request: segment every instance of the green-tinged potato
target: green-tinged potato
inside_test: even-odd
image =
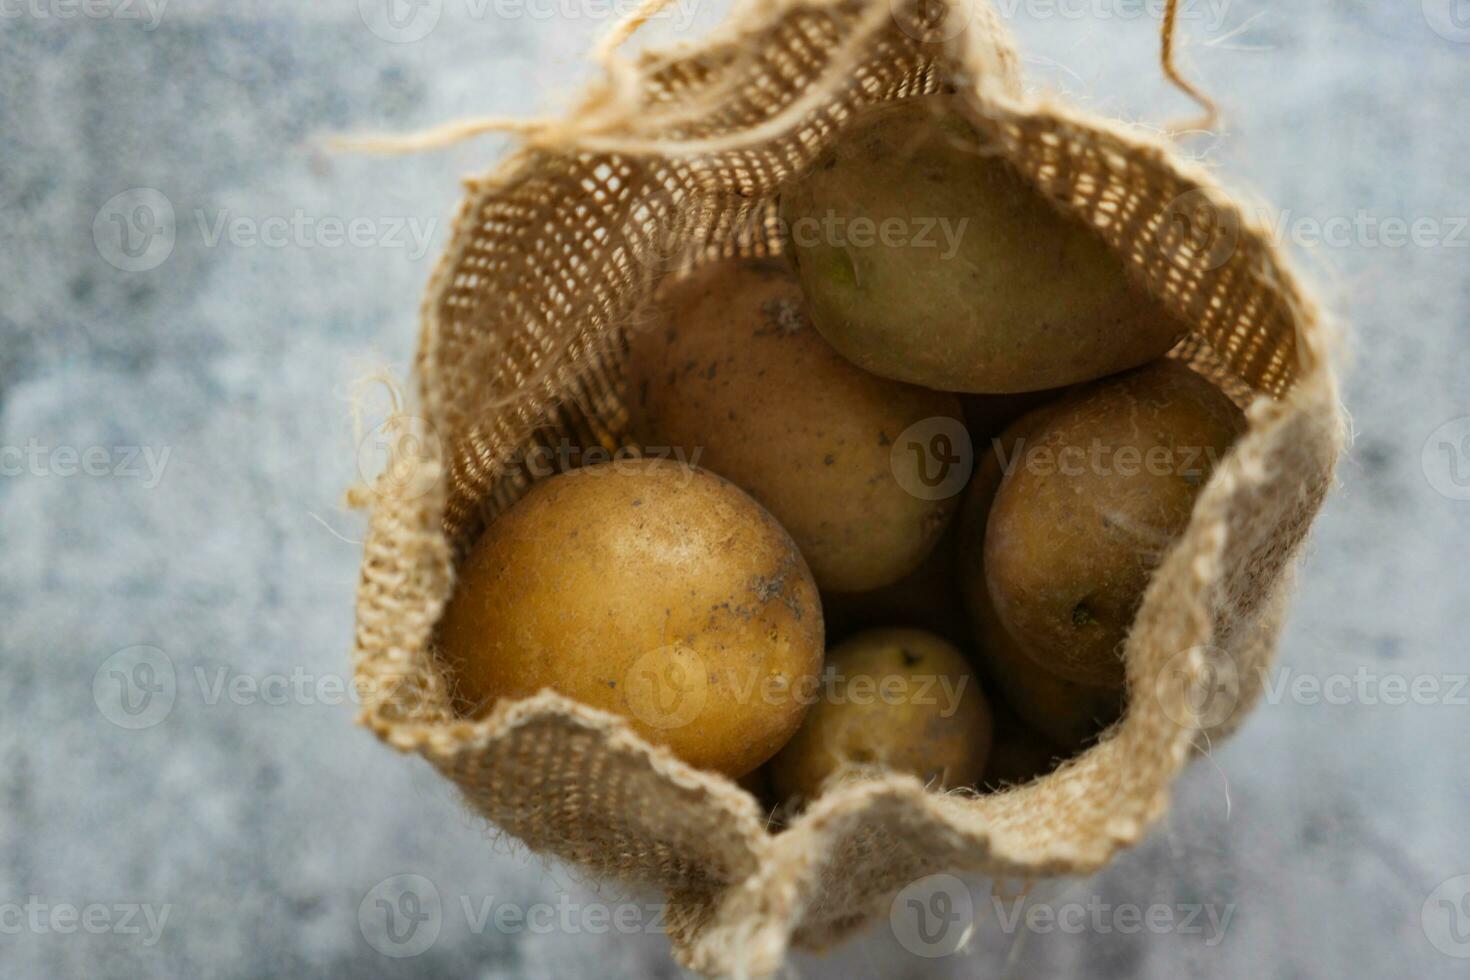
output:
[[[985,531],[990,508],[1002,475],[1001,459],[1009,459],[1019,443],[1023,445],[1027,433],[1042,423],[1044,414],[1029,417],[1027,426],[1014,426],[1000,441],[999,447],[983,456],[969,490],[958,531],[961,556],[958,564],[962,590],[985,672],[992,685],[1024,723],[1050,740],[1062,754],[1072,755],[1121,715],[1124,698],[1122,686],[1084,684],[1053,674],[1025,653],[999,620],[984,577]]]
[[[824,592],[822,598],[828,643],[837,642],[858,631],[888,626],[914,627],[934,633],[958,645],[968,644],[970,631],[961,596],[956,566],[958,537],[952,532],[945,535],[918,568],[897,582],[879,589],[858,593]]]
[[[994,735],[981,784],[986,790],[995,791],[1028,783],[1054,770],[1061,760],[1063,753],[1047,739],[1027,726],[1002,702],[997,701],[992,704],[994,716]]]
[[[799,287],[786,266],[774,261],[733,261],[713,264],[660,290],[646,325],[630,337],[630,397],[634,435],[645,445],[671,447],[690,460],[735,482],[771,511],[797,542],[821,588],[859,592],[891,584],[915,569],[935,545],[957,506],[957,492],[932,491],[919,480],[912,457],[894,453],[901,436],[927,453],[929,437],[942,423],[958,429],[962,413],[957,397],[868,375],[835,352],[811,327]]]
[[[983,537],[983,580],[1000,623],[1025,654],[1052,673],[1084,684],[1117,686],[1123,679],[1122,647],[1153,570],[1184,529],[1203,485],[1244,427],[1243,414],[1219,389],[1178,361],[1165,360],[1079,390],[1015,423],[1021,430],[992,503]]]
[[[1094,379],[1145,363],[1169,350],[1186,329],[1128,277],[1123,262],[1092,230],[1057,210],[996,153],[986,151],[978,134],[942,95],[869,108],[807,174],[783,190],[780,213],[818,329],[845,356],[875,374],[942,390],[988,393],[1026,392]]]
[[[525,698],[547,687],[586,705],[623,715],[643,737],[666,746],[689,764],[738,777],[757,767],[785,743],[802,721],[808,701],[794,694],[817,683],[823,655],[823,627],[818,592],[802,557],[781,526],[747,494],[713,474],[671,461],[636,458],[571,471],[533,485],[515,506],[490,524],[461,565],[457,587],[440,623],[439,648],[463,713],[483,718],[501,698]]]
[[[820,694],[799,731],[770,764],[772,783],[781,799],[809,800],[817,796],[825,780],[839,771],[862,772],[885,770],[911,774],[937,787],[972,786],[982,776],[992,737],[992,716],[985,696],[959,649],[933,634],[913,629],[882,629],[860,633],[830,649]]]

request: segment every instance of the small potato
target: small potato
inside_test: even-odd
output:
[[[988,514],[983,545],[984,582],[1000,623],[1024,653],[1052,673],[1083,684],[1117,687],[1123,680],[1122,646],[1153,570],[1187,524],[1196,499],[1216,465],[1244,428],[1243,414],[1219,389],[1178,361],[1165,360],[1086,387],[1016,423],[1025,430],[1012,453]]]
[[[925,631],[910,629],[881,629],[860,633],[830,649],[820,694],[799,731],[770,765],[773,786],[782,799],[811,800],[818,795],[825,779],[846,767],[877,768],[911,774],[937,786],[955,787],[974,784],[982,775],[992,739],[992,719],[989,704],[963,656],[953,645]]]
[[[990,507],[1002,476],[1000,459],[1010,457],[1031,427],[1038,425],[1044,416],[1035,416],[1028,426],[1013,427],[1001,441],[1000,449],[984,455],[969,490],[958,532],[960,545],[959,577],[983,665],[989,679],[1023,723],[1050,740],[1063,755],[1074,754],[1121,715],[1124,693],[1120,686],[1082,684],[1051,673],[1026,654],[1000,622],[984,577],[984,536]]]
[[[771,511],[797,542],[821,588],[851,592],[880,588],[912,572],[933,548],[957,506],[959,488],[931,493],[908,469],[916,465],[905,454],[895,463],[895,442],[919,422],[906,439],[926,452],[928,433],[944,423],[959,428],[962,412],[957,397],[871,376],[841,357],[811,328],[798,284],[785,266],[774,261],[732,261],[711,265],[660,290],[650,324],[631,335],[629,372],[633,432],[644,445],[674,448],[690,460],[735,482]],[[934,472],[942,476],[944,463],[933,461]]]
[[[817,684],[823,656],[823,627],[817,589],[794,542],[767,512],[738,488],[713,474],[667,460],[624,460],[567,472],[531,486],[524,498],[487,528],[461,566],[457,587],[440,624],[439,649],[465,713],[481,718],[502,698],[525,698],[547,687],[586,705],[623,715],[644,738],[665,745],[691,765],[740,777],[772,756],[799,726],[808,702],[794,693]]]
[[[874,374],[937,389],[981,393],[1027,392],[1094,379],[1142,364],[1168,351],[1186,329],[1128,277],[1122,260],[1091,229],[1059,212],[995,152],[986,152],[980,137],[943,96],[930,96],[869,108],[809,172],[783,191],[779,208],[817,328],[838,351]]]

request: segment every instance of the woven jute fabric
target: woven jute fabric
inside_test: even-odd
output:
[[[1240,723],[1274,654],[1296,553],[1328,489],[1345,430],[1332,369],[1332,329],[1257,221],[1162,136],[1090,114],[1021,86],[1013,46],[989,6],[955,7],[938,23],[892,0],[756,0],[699,43],[623,57],[619,48],[638,16],[596,53],[607,71],[567,117],[521,125],[520,147],[489,175],[470,180],[450,245],[425,294],[415,382],[413,480],[392,470],[359,497],[371,509],[356,609],[355,671],[365,699],[361,720],[391,746],[426,757],[490,821],[537,852],[564,858],[589,874],[662,889],[676,956],[700,972],[758,975],[778,968],[791,945],[822,949],[872,920],[908,882],[940,870],[1019,879],[1095,872],[1167,811],[1171,783],[1192,755]],[[435,625],[454,584],[455,563],[486,524],[513,503],[563,445],[614,451],[629,446],[622,369],[628,325],[661,277],[716,257],[780,252],[775,205],[782,183],[801,173],[864,104],[948,90],[985,139],[1061,210],[1092,226],[1191,333],[1176,351],[1246,407],[1249,428],[1203,489],[1187,530],[1158,567],[1126,643],[1129,711],[1098,743],[1049,777],[995,795],[936,793],[901,775],[846,783],[830,790],[775,834],[756,800],[725,778],[691,769],[609,716],[547,692],[472,722],[456,717],[433,647]],[[1220,718],[1210,695],[1224,686],[1236,707]],[[1204,213],[1215,231],[1202,241],[1195,219]]]

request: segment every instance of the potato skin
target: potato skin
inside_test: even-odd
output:
[[[1117,686],[1125,676],[1121,648],[1154,568],[1187,524],[1196,498],[1218,462],[1245,427],[1242,413],[1219,389],[1178,361],[1166,360],[1087,386],[1019,421],[1025,448],[1015,449],[990,508],[984,536],[984,580],[999,621],[1027,655],[1052,673],[1084,684]]]
[[[984,560],[985,533],[990,507],[1002,478],[1001,459],[1008,458],[1029,429],[1016,426],[1001,441],[1000,450],[986,452],[970,485],[958,529],[960,587],[974,631],[975,640],[987,678],[1023,724],[1046,738],[1060,755],[1073,755],[1122,714],[1124,694],[1122,686],[1083,684],[1051,673],[1024,652],[999,619],[985,579]],[[1034,428],[1045,416],[1037,416],[1031,424]]]
[[[1035,662],[998,622],[991,607],[977,615],[976,634],[989,669],[987,673],[1008,703],[1026,724],[1043,735],[1066,755],[1076,754],[1122,715],[1125,690],[1120,686],[1100,686],[1081,683],[1053,674]]]
[[[823,622],[815,583],[790,537],[764,509],[732,484],[712,474],[671,461],[637,458],[567,472],[536,484],[479,538],[460,568],[458,584],[440,623],[439,650],[465,713],[482,718],[500,698],[525,698],[547,687],[589,706],[623,715],[643,737],[666,746],[691,765],[739,777],[760,765],[785,743],[801,722],[807,704],[795,692],[816,682],[823,658]]]
[[[993,734],[992,712],[979,684],[959,650],[945,640],[919,629],[884,629],[861,632],[828,651],[828,676],[801,729],[770,763],[772,783],[780,798],[795,801],[815,799],[827,778],[849,764],[861,767],[880,767],[950,787],[973,785],[983,774]]]
[[[690,460],[735,482],[771,511],[797,542],[821,588],[858,592],[888,585],[914,570],[935,545],[958,506],[958,493],[930,501],[901,485],[891,458],[896,440],[913,424],[932,418],[961,419],[962,411],[956,396],[879,378],[863,372],[835,352],[810,325],[800,288],[786,265],[775,261],[732,261],[711,265],[660,290],[649,326],[630,335],[629,374],[633,433],[643,444],[676,447]]]
[[[818,330],[845,356],[875,374],[937,389],[979,393],[1015,393],[1055,387],[1102,377],[1147,362],[1169,350],[1186,329],[1128,278],[1123,262],[1088,227],[1060,213],[997,154],[978,154],[981,138],[941,95],[871,107],[811,170],[782,192],[781,215]],[[867,235],[865,229],[887,225],[903,234]]]

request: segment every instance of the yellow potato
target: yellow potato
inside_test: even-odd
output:
[[[860,633],[830,649],[819,697],[799,731],[770,764],[772,783],[780,799],[809,800],[816,797],[827,778],[840,771],[889,770],[913,775],[935,786],[955,787],[975,784],[983,773],[992,737],[992,719],[988,703],[965,659],[954,646],[932,634],[915,629],[882,629]]]
[[[951,487],[921,483],[899,438],[925,452],[932,432],[943,425],[962,432],[962,412],[956,396],[871,376],[841,357],[811,328],[798,285],[785,266],[773,261],[730,261],[712,265],[662,288],[649,318],[630,338],[629,384],[633,433],[646,446],[673,447],[686,458],[735,482],[771,511],[797,542],[821,588],[849,592],[881,588],[912,572],[932,549],[955,510],[962,481]],[[935,460],[936,479],[945,472]]]
[[[823,628],[817,589],[795,544],[768,513],[738,488],[713,474],[667,460],[622,460],[564,473],[533,485],[522,500],[489,526],[463,563],[455,591],[440,623],[439,650],[463,710],[474,716],[486,715],[500,699],[524,698],[548,687],[584,704],[623,715],[644,738],[668,747],[691,765],[739,777],[760,765],[785,743],[800,724],[808,703],[796,693],[816,683],[822,662]]]
[[[814,168],[782,191],[780,213],[817,328],[837,350],[874,374],[937,389],[981,393],[1014,393],[1057,387],[1108,375],[1146,362],[1166,352],[1186,330],[1128,277],[1123,262],[1092,230],[1054,208],[997,153],[985,152],[979,136],[942,95],[868,108]]]
[[[1199,492],[1244,426],[1242,413],[1219,389],[1181,363],[1167,360],[1085,387],[1017,422],[1026,431],[993,498],[984,534],[984,582],[999,621],[1026,654],[1051,673],[1085,684],[1117,686],[1123,679],[1122,645],[1155,567],[1186,526]]]

